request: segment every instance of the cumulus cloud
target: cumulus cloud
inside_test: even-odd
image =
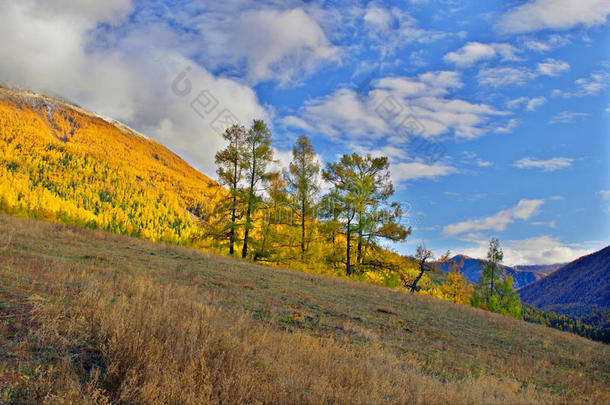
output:
[[[501,17],[497,25],[501,31],[509,33],[520,33],[533,32],[546,29],[565,30],[579,25],[589,27],[605,24],[610,13],[610,3],[605,0],[582,0],[578,1],[568,0],[532,0],[524,4],[514,7]]]
[[[501,231],[505,230],[508,224],[512,223],[516,220],[527,220],[538,213],[540,208],[545,200],[533,200],[521,199],[517,205],[511,208],[501,211],[494,215],[488,217],[473,219],[445,226],[442,232],[449,237],[457,237],[488,230]]]
[[[514,46],[507,44],[494,43],[488,44],[477,42],[470,42],[465,45],[456,51],[448,53],[443,58],[445,62],[454,64],[458,67],[464,68],[472,66],[480,61],[491,59],[499,55],[501,56],[502,60],[519,60],[514,54],[518,51]]]
[[[574,159],[562,157],[557,157],[545,160],[536,159],[534,158],[526,157],[514,162],[513,166],[518,168],[525,169],[535,168],[540,169],[544,171],[554,171],[572,166]]]
[[[297,80],[304,74],[310,74],[325,63],[340,61],[339,48],[331,44],[324,31],[317,21],[301,8],[283,10],[262,8],[253,10],[234,10],[232,15],[219,16],[213,13],[203,14],[198,18],[197,26],[201,33],[201,47],[205,50],[206,64],[210,68],[230,67],[231,71],[245,75],[247,81],[253,84],[269,80],[279,80],[282,84]]]
[[[493,58],[496,54],[496,52],[492,46],[477,42],[470,42],[465,45],[456,51],[446,54],[443,59],[447,62],[452,63],[459,67],[468,67],[473,65],[480,60],[489,59]]]
[[[533,111],[537,109],[540,106],[546,103],[547,99],[546,98],[542,96],[543,97],[538,97],[530,99],[527,103],[527,108],[526,106],[527,111]]]
[[[601,248],[603,245],[588,248],[584,246],[578,246],[574,247],[560,241],[559,239],[549,235],[544,235],[527,239],[502,241],[502,247],[504,254],[504,263],[511,266],[520,265],[540,265],[562,263],[570,262],[580,257],[591,253]],[[461,250],[461,253],[472,257],[483,258],[486,256],[488,241],[478,241],[478,246]]]
[[[446,97],[452,90],[463,86],[456,72],[425,72],[415,77],[384,77],[374,81],[372,90],[358,92],[348,88],[341,88],[326,96],[310,100],[299,110],[297,115],[287,117],[282,121],[285,125],[305,129],[299,124],[307,122],[318,132],[333,137],[337,142],[342,140],[394,138],[398,142],[408,142],[408,136],[402,136],[403,131],[429,137],[452,133],[458,138],[472,139],[483,135],[491,118],[507,114],[485,104],[476,104],[456,98],[450,99]]]
[[[453,174],[458,172],[457,168],[441,163],[427,164],[420,162],[400,162],[402,163],[392,164],[390,170],[393,183],[396,184],[409,180],[424,179],[432,179]]]
[[[570,65],[566,62],[549,58],[542,62],[537,65],[538,71],[541,75],[553,76],[557,76],[561,73],[566,71],[570,69]]]

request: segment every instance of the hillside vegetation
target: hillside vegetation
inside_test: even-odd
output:
[[[469,307],[350,280],[265,267],[225,257],[109,233],[0,215],[0,402],[9,403],[286,403],[548,403],[609,403],[610,347],[581,337]]]
[[[345,276],[344,264],[353,262],[350,276],[356,279],[400,288],[417,278],[417,264],[411,260],[383,249],[377,241],[380,237],[405,238],[410,231],[394,223],[378,224],[367,215],[373,205],[363,208],[363,202],[351,228],[351,260],[346,258],[346,235],[342,218],[338,218],[339,201],[327,201],[319,206],[314,204],[314,195],[308,195],[306,218],[299,218],[287,191],[289,185],[282,177],[263,175],[257,188],[265,187],[270,190],[270,198],[248,192],[242,178],[236,188],[223,187],[197,171],[162,145],[120,124],[54,98],[28,92],[0,87],[0,211],[24,217],[77,225],[228,254],[228,233],[231,229],[241,252],[243,240],[249,242],[246,259],[311,272]],[[456,287],[465,284],[460,276],[453,276],[454,285],[448,285],[448,276],[441,271],[426,271],[418,282],[420,292],[456,302],[468,302],[468,297],[455,295]],[[374,207],[376,217],[393,217],[400,207],[388,207],[392,188],[390,183],[381,203]],[[239,170],[245,178],[244,161],[239,161]],[[371,163],[369,158],[361,158],[356,163]],[[231,206],[236,210],[233,221],[229,215]],[[374,159],[378,165],[384,159]],[[300,229],[301,222],[308,227]],[[244,142],[241,138],[240,153]]]
[[[174,243],[188,244],[198,239],[200,231],[189,209],[194,210],[205,195],[213,196],[221,190],[213,181],[195,170],[160,144],[117,123],[110,122],[81,109],[58,100],[30,93],[0,87],[0,210],[13,214],[109,230],[119,233],[139,236],[152,240],[170,241]]]

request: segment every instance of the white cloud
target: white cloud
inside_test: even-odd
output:
[[[545,222],[543,221],[536,221],[531,223],[533,224],[531,225],[544,226],[554,229],[556,228],[556,222],[554,221]]]
[[[497,133],[510,133],[519,125],[520,121],[517,119],[511,118],[513,119],[509,119],[507,123],[503,126],[498,126],[494,128],[494,132]]]
[[[597,194],[603,198],[606,199],[610,199],[610,190],[600,190]]]
[[[503,262],[510,266],[521,265],[538,265],[562,263],[570,262],[582,256],[589,254],[603,246],[596,246],[592,248],[583,248],[585,247],[574,248],[567,244],[563,243],[558,239],[549,235],[535,237],[526,239],[501,241],[501,245],[504,253],[504,258]],[[477,241],[478,247],[464,249],[459,252],[469,256],[479,258],[485,258],[488,246],[488,241]]]
[[[583,120],[587,118],[591,115],[590,113],[574,112],[566,111],[562,111],[553,116],[549,122],[549,124],[561,124],[570,123],[576,120]]]
[[[394,142],[405,143],[409,141],[409,133],[432,137],[453,132],[457,138],[473,139],[484,134],[491,117],[507,114],[485,104],[474,104],[463,100],[445,98],[451,91],[462,86],[458,73],[442,71],[424,73],[414,77],[386,77],[376,80],[368,94],[359,94],[355,91],[347,88],[341,88],[328,95],[306,102],[298,112],[296,119],[291,116],[282,120],[283,125],[303,128],[299,123],[308,122],[320,133],[333,137],[334,141],[373,140],[392,138]]]
[[[459,159],[460,163],[465,165],[474,163],[476,166],[481,167],[489,167],[493,166],[493,162],[487,161],[480,158],[478,156],[475,152],[469,151],[465,151],[463,152],[464,158]]]
[[[456,173],[459,171],[454,167],[440,163],[426,164],[419,162],[400,162],[402,163],[392,164],[390,170],[393,183],[396,184],[409,180],[413,180],[425,178],[426,179],[431,179]]]
[[[549,58],[542,63],[538,63],[537,68],[538,66],[538,72],[542,75],[553,76],[553,77],[557,76],[561,73],[566,71],[570,69],[570,65],[566,62]]]
[[[501,231],[505,230],[508,224],[513,223],[516,219],[527,220],[538,213],[540,207],[544,202],[544,200],[533,200],[521,199],[517,205],[509,209],[503,210],[492,216],[481,218],[473,219],[445,226],[443,232],[446,236],[455,237],[464,236],[464,234],[471,234],[482,231],[488,230]]]
[[[489,45],[477,42],[469,42],[461,48],[454,52],[451,52],[445,55],[443,59],[447,62],[452,63],[459,67],[468,67],[473,65],[480,60],[489,59],[493,58],[496,54],[495,49]]]
[[[538,168],[544,171],[555,171],[564,168],[571,167],[574,159],[561,157],[557,157],[546,160],[543,160],[527,157],[514,162],[514,167],[525,169],[534,168]]]
[[[512,85],[520,86],[542,75],[554,77],[565,71],[570,70],[570,65],[566,62],[548,58],[543,62],[537,64],[536,71],[525,67],[498,67],[484,68],[479,71],[477,77],[480,84],[495,88],[504,87]]]
[[[365,23],[377,29],[385,30],[389,30],[394,19],[391,13],[386,9],[374,6],[372,6],[366,9],[363,19],[364,19]]]
[[[566,98],[590,96],[598,94],[606,88],[610,79],[610,72],[604,71],[598,71],[590,74],[589,78],[580,78],[575,81],[575,85],[576,89],[571,91],[559,90],[554,90],[552,95],[557,95]]]
[[[537,97],[530,99],[527,103],[527,108],[526,106],[527,111],[533,111],[537,109],[540,106],[546,103],[547,99],[544,97]]]
[[[497,43],[486,44],[478,42],[470,42],[465,45],[456,51],[448,53],[443,58],[445,62],[454,64],[459,67],[464,68],[472,66],[480,61],[491,59],[499,55],[501,56],[502,60],[518,60],[515,54],[517,50],[513,45]]]
[[[519,98],[511,100],[507,102],[507,108],[512,109],[518,108],[521,105],[526,105],[529,99],[526,97],[519,97]]]
[[[364,27],[369,38],[372,42],[371,47],[379,51],[382,58],[395,54],[396,50],[404,47],[412,43],[431,43],[445,38],[448,34],[442,31],[428,30],[419,27],[419,22],[411,15],[398,7],[384,8],[375,5],[371,5],[364,9],[358,9],[364,23]]]
[[[532,32],[547,29],[564,30],[580,25],[587,27],[605,24],[610,13],[610,3],[605,0],[533,0],[524,4],[514,7],[501,17],[497,25],[501,31],[509,33],[521,33]]]
[[[526,68],[512,67],[494,67],[492,68],[485,68],[480,70],[477,76],[480,84],[496,88],[512,85],[521,86],[538,75]]]
[[[571,35],[560,35],[555,34],[547,36],[549,37],[545,40],[525,40],[524,46],[531,50],[538,52],[547,52],[552,50],[558,48],[562,47],[570,43],[571,39]]]
[[[234,15],[220,17],[212,13],[202,16],[197,26],[201,31],[201,46],[205,49],[206,65],[214,68],[228,65],[239,72],[244,73],[248,82],[253,83],[270,80],[275,80],[286,83],[300,79],[302,75],[310,74],[327,62],[339,62],[339,48],[331,44],[321,26],[301,8],[286,10],[263,8],[255,10],[233,10]]]

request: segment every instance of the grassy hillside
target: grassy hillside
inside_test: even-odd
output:
[[[0,403],[107,403],[111,401],[122,403],[461,403],[609,403],[610,347],[571,334],[436,299],[342,279],[271,268],[182,248],[104,232],[0,215]]]
[[[602,311],[610,307],[610,246],[596,252],[582,257],[568,264],[541,280],[523,288],[518,291],[523,301],[539,308],[573,317],[579,317]]]

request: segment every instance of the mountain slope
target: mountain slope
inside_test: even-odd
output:
[[[0,393],[0,398],[9,398],[9,403],[43,403],[50,398],[59,403],[440,403],[452,404],[493,403],[528,404],[539,403],[609,403],[610,346],[552,329],[462,305],[344,279],[260,266],[226,257],[104,232],[0,215]]]
[[[60,100],[32,93],[0,87],[0,210],[29,217],[80,224],[148,238],[183,243],[196,237],[198,231],[193,216],[188,210],[195,212],[200,205],[204,196],[213,196],[221,190],[216,183],[194,169],[162,145],[116,122],[104,119]]]
[[[568,264],[546,277],[519,290],[522,301],[542,309],[574,317],[579,317],[601,311],[610,307],[610,245],[602,250],[580,258]]]
[[[538,266],[529,266],[533,269],[523,269],[528,266],[522,266],[518,268],[502,265],[506,274],[513,277],[515,288],[520,288],[536,281],[544,277],[545,273],[538,268]],[[457,255],[450,259],[459,263],[463,260],[464,265],[462,269],[462,273],[470,282],[478,283],[483,267],[481,260],[462,255]],[[448,264],[443,264],[438,267],[445,271],[448,271]]]

